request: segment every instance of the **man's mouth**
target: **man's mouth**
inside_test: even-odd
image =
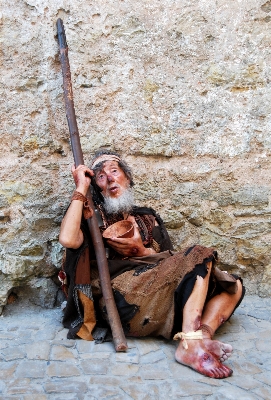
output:
[[[111,185],[113,186],[109,187],[108,188],[109,193],[113,194],[117,193],[119,189],[119,185]]]

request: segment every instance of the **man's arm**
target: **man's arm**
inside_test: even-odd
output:
[[[70,205],[67,211],[65,216],[62,221],[60,230],[59,241],[61,245],[67,248],[71,248],[75,249],[80,247],[83,242],[83,234],[80,228],[82,215],[83,202],[78,200],[73,200]]]
[[[82,244],[84,239],[83,234],[80,228],[81,224],[83,206],[83,202],[79,200],[72,200],[72,201],[62,221],[59,238],[59,242],[65,247],[74,249],[79,248]],[[73,176],[76,186],[76,191],[80,193],[85,196],[87,192],[88,188],[90,184],[90,178],[93,174],[93,171],[83,165],[80,165],[76,168],[72,166],[72,172]]]

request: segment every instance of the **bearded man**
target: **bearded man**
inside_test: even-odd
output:
[[[93,340],[98,319],[107,320],[106,310],[101,292],[94,252],[90,236],[83,217],[85,197],[91,181],[94,187],[98,188],[98,196],[93,196],[94,203],[101,215],[103,223],[100,228],[102,232],[114,223],[121,220],[131,221],[134,227],[134,235],[129,238],[110,237],[105,243],[113,292],[123,328],[126,336],[162,336],[167,339],[181,339],[174,356],[177,361],[207,376],[215,378],[224,378],[232,375],[232,370],[222,363],[231,355],[232,347],[212,338],[218,327],[228,320],[243,298],[245,291],[240,278],[218,270],[215,266],[217,255],[214,249],[196,245],[174,253],[171,241],[161,218],[152,208],[134,206],[133,189],[133,180],[131,170],[119,154],[106,150],[99,150],[95,155],[89,168],[84,165],[71,168],[76,187],[69,207],[62,221],[59,240],[66,249],[66,258],[64,264],[67,292],[67,305],[64,311],[63,325],[69,329],[68,338],[80,337],[87,340]]]

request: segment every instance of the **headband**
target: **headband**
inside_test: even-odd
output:
[[[103,154],[94,160],[91,166],[91,169],[93,169],[99,164],[106,161],[115,161],[119,162],[120,160],[120,158],[118,156],[110,154]]]

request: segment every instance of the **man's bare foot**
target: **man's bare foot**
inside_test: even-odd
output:
[[[205,338],[207,339],[203,339],[205,348],[214,355],[222,362],[226,361],[231,355],[233,350],[231,345],[229,344],[224,343],[217,340],[213,340],[209,339]]]
[[[227,344],[224,343],[217,340],[212,340],[213,335],[214,333],[213,329],[209,326],[205,324],[200,325],[200,330],[202,330],[203,338],[204,342],[204,346],[214,355],[222,362],[226,361],[231,355],[233,350],[231,345]]]
[[[219,379],[226,378],[232,375],[233,371],[229,368],[221,363],[216,355],[211,353],[204,343],[206,339],[201,340],[188,340],[188,349],[183,348],[182,342],[180,342],[176,350],[175,355],[175,359],[180,363],[188,366],[192,368],[202,374],[206,376]]]

